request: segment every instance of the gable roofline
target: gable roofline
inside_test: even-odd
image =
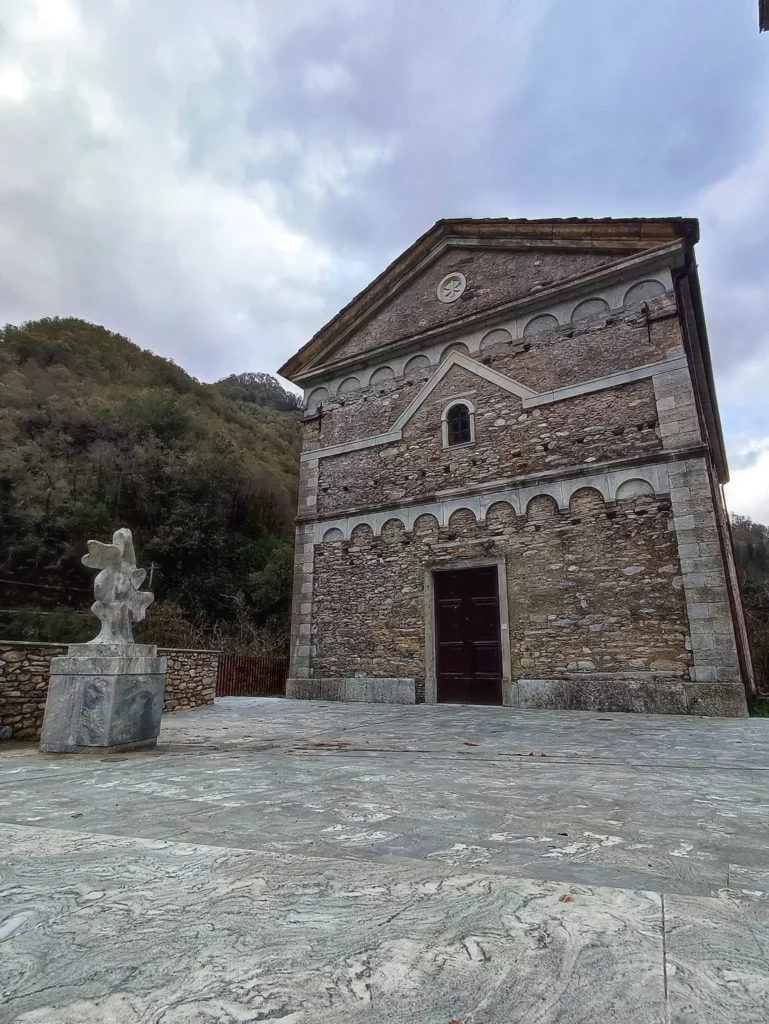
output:
[[[501,389],[524,400],[537,401],[538,393],[523,385],[514,379],[484,364],[453,351],[444,360],[414,398],[393,423],[386,432],[334,445],[324,449],[317,449],[302,453],[300,461],[310,461],[401,440],[404,427],[453,368],[457,366],[496,385]]]
[[[419,270],[442,243],[490,244],[517,241],[530,248],[540,243],[548,246],[585,246],[597,250],[628,247],[636,250],[657,247],[676,240],[684,241],[689,248],[699,240],[699,225],[696,219],[685,218],[583,219],[579,218],[534,220],[501,218],[487,219],[441,219],[421,236],[323,327],[293,356],[277,372],[291,382],[321,350],[355,327],[380,304],[388,298],[396,287]]]
[[[545,287],[535,294],[527,294],[453,319],[447,323],[435,325],[370,349],[335,360],[332,352],[327,359],[322,358],[324,350],[316,357],[309,360],[307,366],[296,374],[295,381],[299,386],[311,387],[311,381],[356,368],[361,365],[434,342],[438,339],[461,337],[471,330],[481,327],[491,328],[506,319],[528,314],[533,315],[570,295],[575,296],[588,292],[596,286],[622,279],[648,270],[665,262],[671,270],[685,263],[685,251],[681,242],[677,241],[639,253],[634,252],[628,256],[566,278]]]

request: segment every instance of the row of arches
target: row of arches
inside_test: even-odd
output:
[[[562,506],[553,494],[541,491],[528,497],[525,504],[516,497],[492,500],[487,505],[474,509],[461,503],[437,508],[431,511],[418,509],[346,522],[344,528],[337,526],[322,528],[317,539],[325,544],[368,536],[381,536],[386,539],[412,531],[417,535],[447,527],[451,530],[472,528],[480,522],[493,529],[514,526],[525,518],[528,522],[539,523],[567,512],[571,515],[586,515],[604,512],[607,498],[597,487],[576,485]],[[639,478],[626,479],[612,490],[612,501],[652,502],[656,496],[654,487],[649,481]]]
[[[634,284],[625,291],[622,305],[624,310],[629,310],[655,297],[665,293],[666,289],[663,283],[655,279],[648,279]],[[591,297],[578,303],[571,312],[569,322],[575,325],[602,317],[608,317],[611,313],[611,307],[608,301],[601,297]],[[563,324],[555,315],[547,313],[538,315],[529,320],[523,330],[524,338],[534,336],[557,328]]]
[[[476,351],[472,351],[465,342],[450,342],[437,352],[437,361],[423,352],[407,358],[403,364],[377,366],[370,372],[363,371],[346,377],[335,385],[323,386],[313,389],[307,397],[306,407],[312,410],[334,397],[354,394],[364,388],[383,385],[397,377],[416,378],[428,373],[453,351],[472,357],[499,345],[512,344],[514,340],[512,332],[501,326],[490,330],[481,337]],[[561,320],[552,313],[536,314],[524,324],[522,334],[524,339],[553,330],[567,323],[578,324],[611,314],[610,303],[603,297],[591,297],[579,302],[572,310],[568,318]],[[660,281],[655,279],[647,279],[631,285],[624,294],[623,309],[633,308],[665,292],[667,287]]]
[[[370,374],[367,381],[364,374],[360,376],[350,375],[339,382],[335,389],[322,386],[315,389],[308,395],[306,405],[308,409],[312,409],[334,397],[352,394],[359,391],[365,387],[374,387],[385,384],[397,376],[392,366],[386,365],[375,368]],[[433,365],[428,357],[422,354],[417,354],[406,361],[401,374],[406,377],[417,377],[429,371]],[[447,355],[452,346],[448,346],[441,355],[441,360]],[[464,352],[469,354],[467,347],[463,345]]]

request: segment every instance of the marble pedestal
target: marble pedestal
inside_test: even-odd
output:
[[[166,659],[157,657],[157,647],[150,645],[129,644],[113,645],[75,644],[69,646],[67,656],[52,658],[50,681],[43,722],[40,749],[45,752],[104,752],[155,747],[160,729],[166,674]]]

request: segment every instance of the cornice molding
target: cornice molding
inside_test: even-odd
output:
[[[328,526],[329,521],[341,518],[360,517],[400,509],[411,509],[429,503],[464,499],[476,496],[485,500],[485,496],[507,489],[517,489],[562,481],[569,481],[589,475],[602,474],[642,468],[649,465],[668,465],[693,459],[707,457],[707,446],[699,445],[671,452],[659,451],[600,461],[587,466],[580,464],[513,477],[500,478],[475,484],[441,490],[429,495],[407,500],[378,502],[321,513],[314,512],[296,515],[294,521],[298,526],[320,523]]]
[[[492,482],[485,488],[439,493],[409,502],[389,503],[298,518],[297,524],[312,529],[314,542],[319,543],[328,529],[339,529],[347,540],[357,525],[370,525],[375,536],[380,534],[383,524],[393,518],[400,519],[407,530],[411,530],[418,517],[427,514],[434,515],[442,526],[448,525],[451,514],[459,509],[468,509],[474,513],[478,521],[483,521],[489,508],[500,501],[509,503],[518,515],[524,515],[531,498],[546,495],[555,500],[560,511],[567,511],[573,493],[585,487],[598,490],[606,502],[615,500],[618,488],[625,482],[642,479],[658,495],[670,493],[669,467],[680,460],[703,457],[704,449],[692,449],[673,458],[662,456],[619,460],[587,466],[572,467],[555,475],[551,472]]]

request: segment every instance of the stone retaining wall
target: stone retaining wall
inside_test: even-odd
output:
[[[66,654],[67,646],[62,644],[4,641],[0,641],[0,739],[33,740],[39,739],[47,694],[51,659]],[[191,650],[159,649],[159,655],[165,657],[168,663],[164,707],[165,711],[184,710],[212,703],[214,699],[219,652]]]
[[[164,711],[186,710],[214,702],[219,656],[219,652],[200,650],[183,650],[159,649],[159,654],[167,659],[167,672]]]

